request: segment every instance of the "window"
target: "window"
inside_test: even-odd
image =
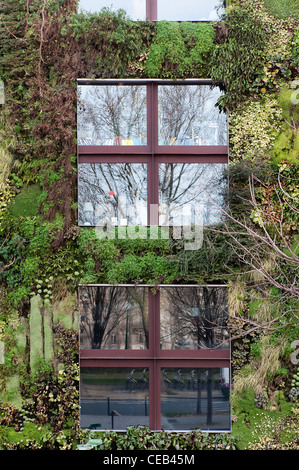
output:
[[[126,229],[139,227],[139,232],[130,232],[131,237],[146,236],[147,226],[173,227],[173,238],[181,238],[181,227],[212,226],[221,220],[221,208],[226,200],[228,156],[228,130],[226,114],[220,112],[216,104],[222,91],[209,80],[106,80],[78,80],[78,192],[79,226],[118,228],[118,237],[126,237]],[[147,285],[89,285],[79,287],[80,343],[80,388],[81,426],[93,429],[109,429],[124,430],[129,425],[148,425],[151,429],[184,430],[197,429],[219,431],[230,431],[229,389],[230,351],[226,325],[228,314],[226,286],[160,286],[155,294]]]
[[[79,287],[80,343],[80,399],[82,428],[125,430],[128,425],[147,425],[152,429],[181,430],[193,430],[230,431],[230,413],[229,400],[230,380],[229,375],[230,353],[226,323],[228,315],[226,286],[160,286],[154,294],[149,286],[133,286],[89,285]]]
[[[221,6],[222,2],[218,0],[185,0],[183,3],[178,0],[171,2],[171,9],[170,6],[169,0],[157,0],[157,20],[182,21],[218,21],[221,13]]]
[[[79,11],[95,13],[99,11],[104,8],[110,8],[113,12],[121,9],[125,10],[126,14],[133,20],[145,20],[146,16],[146,0],[79,0],[78,4],[79,8]]]
[[[226,200],[228,156],[228,127],[226,113],[220,112],[216,104],[221,92],[218,86],[213,86],[209,80],[162,81],[153,80],[78,80],[78,188],[79,226],[142,226],[159,225],[163,226],[200,225],[210,225],[221,221],[221,208]]]
[[[110,8],[114,11],[121,9],[125,10],[126,14],[133,20],[145,20],[146,18],[150,20],[187,21],[217,21],[221,15],[223,2],[220,0],[187,0],[183,3],[178,0],[172,1],[170,6],[169,0],[84,0],[79,0],[79,11],[88,12],[99,12],[103,7]]]
[[[80,289],[80,293],[79,308],[81,313],[80,346],[83,349],[110,349],[117,344],[118,349],[140,349],[141,344],[143,349],[148,349],[149,345],[148,340],[148,293],[146,287],[137,287],[139,288],[114,286],[104,287],[99,286]],[[140,331],[136,339],[136,330]]]
[[[79,145],[86,145],[111,146],[120,145],[146,145],[147,141],[147,123],[146,86],[123,85],[119,86],[115,85],[109,85],[95,86],[91,85],[79,87],[79,101],[80,105],[78,111],[79,118],[78,125]]]

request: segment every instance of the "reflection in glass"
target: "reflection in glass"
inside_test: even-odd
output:
[[[229,395],[230,385],[228,368],[200,369],[183,368],[179,369],[170,368],[161,370],[161,427],[166,430],[188,430],[199,429],[205,431],[230,431],[230,414]]]
[[[218,21],[222,12],[217,10],[223,2],[219,0],[186,0],[183,2],[179,0],[175,0],[170,3],[169,0],[157,0],[158,6],[158,20],[181,21]]]
[[[161,85],[158,87],[159,107],[159,145],[169,145],[173,146],[188,145],[227,145],[228,139],[227,115],[219,110],[216,103],[222,93],[218,87],[213,87],[205,85]]]
[[[148,349],[149,345],[148,302],[148,292],[146,288],[142,287],[100,286],[86,286],[79,289],[80,338],[80,349]]]
[[[79,8],[79,12],[88,13],[95,13],[99,12],[102,8],[108,8],[112,11],[116,11],[120,9],[125,10],[126,14],[133,20],[144,20],[146,16],[146,0],[79,0],[78,4]]]
[[[219,348],[220,349],[229,349],[229,344],[228,340],[229,336],[226,324],[228,317],[227,287],[221,287],[204,286],[196,287],[177,287],[160,288],[160,301],[161,349],[165,349],[172,350],[177,349],[190,350]]]
[[[159,224],[167,226],[185,226],[193,224],[200,226],[205,225],[211,225],[220,222],[222,218],[221,210],[225,202],[227,186],[228,182],[226,173],[227,169],[227,164],[199,163],[159,163],[159,199],[160,209]]]
[[[129,426],[149,426],[149,387],[148,389],[149,378],[148,369],[144,368],[81,368],[80,375],[80,390],[81,428],[98,429],[106,430],[110,429],[125,430]]]
[[[84,85],[78,87],[78,145],[103,145],[108,146],[115,145],[119,146],[134,145],[146,145],[147,141],[147,116],[146,93],[146,86],[140,85],[136,86],[132,85]]]
[[[147,226],[147,165],[140,163],[80,163],[78,167],[78,203],[79,225],[104,226],[109,226],[128,225],[135,226],[139,225],[143,226]]]

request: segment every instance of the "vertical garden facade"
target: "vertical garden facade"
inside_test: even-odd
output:
[[[227,203],[228,181],[228,114],[216,107],[222,91],[211,79],[198,77],[190,79],[136,78],[125,79],[112,77],[105,79],[78,79],[78,218],[80,227],[93,227],[99,239],[154,239],[184,239],[184,250],[199,250],[203,243],[203,228],[218,226],[223,217],[221,210]],[[129,426],[147,426],[153,430],[191,431],[195,429],[226,432],[230,430],[230,346],[226,324],[229,316],[226,285],[167,285],[145,286],[138,285],[83,285],[79,287],[80,343],[80,388],[81,424],[83,428],[124,430]],[[145,13],[149,20],[154,21],[163,17],[173,20],[166,2],[127,2],[126,6],[137,21],[137,11]],[[216,15],[215,2],[191,2],[188,9],[176,2],[177,20],[184,20],[183,16],[200,21]]]
[[[178,2],[151,0],[99,2],[70,0],[8,0],[0,6],[0,449],[72,449],[96,436],[99,449],[215,449],[236,449],[297,448],[298,370],[296,350],[298,338],[298,76],[298,6],[296,1],[270,0],[215,2]]]

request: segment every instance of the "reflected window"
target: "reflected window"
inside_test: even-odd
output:
[[[226,199],[227,179],[226,172],[227,168],[227,164],[197,163],[159,163],[159,201],[160,207],[159,224],[169,226],[186,226],[191,225],[206,226],[218,223],[222,220],[222,210]]]
[[[183,4],[180,0],[175,0],[170,3],[169,0],[84,0],[80,0],[78,4],[79,8],[78,11],[85,13],[97,13],[104,8],[108,8],[114,12],[121,9],[125,11],[127,16],[134,21],[147,19],[150,20],[187,21],[219,21],[223,12],[223,0],[185,0]]]
[[[227,328],[228,312],[227,289],[224,287],[177,287],[161,288],[160,297],[160,339],[161,349],[197,350],[218,348],[223,349],[229,349],[229,334]]]
[[[138,225],[147,226],[147,165],[140,163],[81,163],[78,169],[78,183],[79,205],[78,209],[79,217],[79,225],[103,226],[107,226],[111,227],[116,226]]]
[[[227,125],[227,118],[226,113],[220,112],[216,104],[221,94],[219,87],[212,87],[204,85],[159,85],[158,89],[159,109],[159,145],[181,146],[184,145],[227,145],[228,134]]]
[[[114,12],[121,9],[125,11],[127,16],[133,20],[144,20],[146,17],[146,0],[79,0],[79,12],[88,13],[95,13],[99,12],[102,8],[108,8]]]
[[[80,375],[80,419],[82,428],[105,430],[111,429],[120,430],[126,430],[128,426],[149,426],[149,373],[147,368],[113,368],[82,368]]]
[[[200,368],[193,369],[189,368],[172,368],[166,369],[162,368],[161,373],[161,424],[163,429],[179,431],[199,429],[205,431],[230,431],[229,379],[229,368],[204,369]]]
[[[146,92],[146,86],[122,85],[96,86],[78,86],[78,145],[120,146],[146,145],[147,141],[147,115]]]
[[[230,431],[230,353],[227,326],[228,312],[226,286],[168,286],[158,285],[154,292],[150,286],[136,285],[84,285],[79,288],[80,348],[80,393],[81,427],[92,429],[125,429],[129,426],[149,426],[153,431],[158,429],[187,431],[194,429],[217,431]]]
[[[148,349],[149,345],[148,300],[148,292],[145,287],[95,286],[80,287],[79,302],[80,324],[80,349]]]
[[[218,21],[221,15],[222,11],[221,7],[223,2],[219,0],[186,0],[183,2],[179,0],[175,0],[170,3],[169,0],[157,0],[157,20],[182,21]]]

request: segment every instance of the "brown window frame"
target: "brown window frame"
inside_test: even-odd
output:
[[[148,163],[148,225],[158,225],[156,213],[150,220],[150,204],[159,204],[158,195],[158,177],[157,164],[162,163],[223,163],[228,164],[228,145],[222,146],[161,146],[157,145],[158,131],[158,84],[185,85],[191,84],[212,85],[212,81],[208,79],[173,80],[147,79],[127,79],[123,80],[113,79],[102,79],[98,80],[78,79],[78,85],[96,85],[147,84],[147,146],[84,146],[78,145],[77,153],[78,157],[78,166],[82,163]],[[149,350],[102,350],[80,349],[80,367],[108,368],[113,367],[149,367],[150,430],[161,430],[161,402],[160,379],[161,368],[181,367],[194,368],[226,368],[230,369],[230,350],[213,349],[205,350],[164,350],[160,349],[159,293],[152,294],[149,286],[149,292]],[[105,287],[110,284],[100,284]],[[223,432],[219,430],[212,432]]]
[[[166,155],[192,155],[209,156],[212,163],[215,158],[222,156],[228,156],[228,145],[205,145],[195,146],[191,145],[171,146],[166,146],[158,145],[158,85],[197,85],[216,86],[211,79],[164,80],[156,79],[95,79],[91,80],[85,79],[77,79],[77,85],[90,85],[94,86],[109,85],[147,85],[147,145],[137,146],[132,145],[128,146],[78,145],[78,154],[80,159],[84,156],[88,158],[98,155]]]
[[[158,225],[156,213],[151,216],[150,206],[159,204],[158,197],[159,190],[158,185],[158,172],[157,167],[159,163],[213,163],[228,164],[228,145],[198,145],[164,146],[158,145],[158,85],[203,85],[210,86],[214,84],[211,79],[166,80],[154,79],[97,79],[93,80],[85,79],[77,79],[78,85],[147,85],[147,145],[142,146],[117,146],[113,145],[109,146],[97,145],[78,145],[77,151],[78,159],[78,166],[82,163],[147,163],[148,167],[148,193],[147,197],[148,209],[148,226],[153,225]]]
[[[146,5],[145,18],[146,20],[151,21],[158,21],[158,4],[159,0],[145,0]],[[212,23],[216,21],[202,20],[190,20],[190,22],[195,22]],[[107,6],[109,6],[109,2],[107,2]],[[178,23],[181,20],[177,20]],[[224,1],[225,5],[226,7],[226,1],[225,3]]]
[[[160,385],[161,369],[164,368],[168,369],[173,367],[182,368],[228,368],[230,371],[231,357],[230,346],[229,349],[186,350],[162,350],[160,347],[160,302],[159,287],[154,294],[150,289],[154,286],[141,284],[140,287],[148,287],[149,331],[149,350],[132,350],[80,349],[80,369],[89,368],[119,368],[123,367],[136,368],[149,368],[149,405],[150,409],[149,420],[149,426],[151,430],[156,431],[161,430],[161,396]],[[201,287],[197,285],[159,285],[164,288],[171,287],[177,287],[181,288],[188,287]],[[110,284],[85,284],[78,287],[110,287]],[[133,287],[133,284],[123,284],[119,287]],[[228,287],[223,285],[211,285],[207,287]],[[212,432],[222,432],[220,429]]]

